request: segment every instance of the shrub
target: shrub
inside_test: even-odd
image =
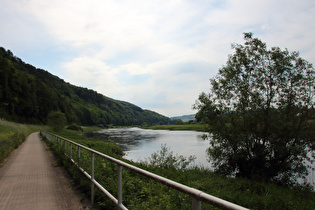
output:
[[[71,124],[73,125],[70,125],[66,128],[70,130],[83,131],[83,129],[79,126],[75,124]]]

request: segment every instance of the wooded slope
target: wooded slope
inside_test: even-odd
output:
[[[8,120],[25,123],[46,123],[46,119],[49,112],[58,110],[65,113],[68,123],[75,123],[83,125],[99,125],[97,124],[107,125],[111,124],[116,125],[140,125],[144,123],[151,124],[156,124],[161,123],[166,124],[171,123],[171,119],[149,110],[144,110],[137,106],[127,102],[115,100],[98,93],[93,90],[72,85],[45,70],[39,69],[29,64],[27,64],[20,59],[13,55],[11,51],[0,47],[0,118],[4,118]]]

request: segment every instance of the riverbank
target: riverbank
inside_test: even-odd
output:
[[[140,128],[144,129],[161,130],[188,130],[195,131],[208,132],[209,130],[209,129],[208,125],[204,124],[194,123],[190,124],[186,124],[174,125],[164,125],[146,126],[141,126]]]
[[[177,169],[173,167],[164,168],[150,165],[151,164],[134,162],[122,159],[124,161],[172,180],[200,190],[212,195],[246,207],[252,209],[315,209],[315,193],[305,188],[290,186],[280,186],[275,183],[270,183],[256,182],[251,180],[236,178],[228,178],[218,175],[207,169],[198,167],[187,169]],[[124,191],[124,204],[132,209],[146,209],[150,208],[161,209],[187,209],[191,208],[191,198],[154,182],[142,176],[133,173],[123,169]],[[99,160],[97,165],[99,173],[97,173],[98,179],[102,180],[103,186],[108,186],[108,190],[115,192],[117,187],[115,184],[116,168],[109,163]],[[65,130],[59,135],[66,136],[72,140],[79,139],[80,142],[86,142],[92,148],[96,150],[103,150],[105,145],[97,140],[85,140],[81,132]],[[111,207],[112,203],[102,194],[98,194],[97,201],[99,205],[105,209]],[[73,182],[81,188],[88,190],[91,185],[84,176]],[[214,209],[209,205],[203,204],[203,209]],[[73,172],[75,176],[79,177],[77,173]],[[169,158],[157,158],[161,160]],[[112,154],[112,150],[107,152]]]

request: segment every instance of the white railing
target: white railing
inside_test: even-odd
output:
[[[114,158],[82,145],[59,136],[45,131],[41,131],[41,135],[43,135],[50,141],[55,144],[59,143],[64,150],[64,154],[70,158],[71,162],[75,164],[82,172],[87,178],[91,180],[91,199],[92,205],[94,202],[94,186],[96,186],[108,197],[118,206],[118,209],[127,209],[122,202],[123,198],[122,189],[122,167],[127,168],[137,173],[147,177],[154,180],[167,186],[175,189],[192,197],[192,209],[197,210],[201,210],[201,202],[205,202],[222,209],[235,209],[242,210],[247,209],[240,206],[221,199],[210,195],[201,191],[184,185],[139,168]],[[94,178],[94,156],[97,155],[110,161],[117,164],[118,168],[117,172],[118,178],[118,192],[117,199],[110,193],[100,184]],[[90,174],[82,168],[80,166],[81,152],[81,148],[87,151],[91,152],[91,174]],[[78,146],[77,155],[77,163],[72,157],[72,145]],[[70,155],[66,154],[67,146],[66,142],[70,143],[70,150],[69,154]]]

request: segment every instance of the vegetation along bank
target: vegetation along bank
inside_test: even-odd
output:
[[[297,186],[282,185],[276,182],[263,182],[241,178],[228,178],[204,168],[186,168],[186,164],[181,164],[181,162],[189,162],[189,158],[180,159],[171,152],[165,148],[163,152],[158,152],[152,155],[148,161],[136,162],[129,161],[124,159],[120,150],[113,144],[107,143],[100,141],[83,139],[82,131],[64,130],[57,133],[59,135],[68,138],[86,146],[127,162],[149,171],[183,184],[200,190],[212,195],[251,209],[311,209],[315,208],[315,193],[309,189]],[[191,198],[188,196],[166,187],[149,179],[128,170],[124,168],[123,173],[123,186],[124,204],[130,209],[191,209]],[[116,176],[117,170],[115,164],[102,160],[97,160],[95,166],[97,171],[95,175],[97,180],[101,180],[100,182],[103,186],[107,186],[109,191],[115,195],[117,194]],[[89,197],[90,182],[61,154],[62,150],[57,146],[52,146],[56,152],[56,156],[58,160],[58,164],[63,165],[67,168],[74,178],[73,184],[82,189]],[[111,201],[99,191],[96,192],[96,201],[100,209],[114,209],[116,208]],[[89,170],[90,154],[85,154],[80,161],[87,170]],[[203,209],[216,209],[210,205],[203,204]]]

